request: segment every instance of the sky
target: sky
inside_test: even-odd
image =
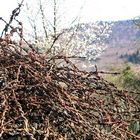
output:
[[[63,2],[72,9],[71,15],[72,15],[76,14],[81,6],[83,6],[82,13],[83,21],[102,20],[118,20],[129,19],[140,15],[140,0],[63,0],[66,2]],[[16,6],[17,5],[17,1],[21,1],[19,0],[0,0],[0,16],[5,17],[7,18],[11,12]],[[26,3],[29,0],[25,0]],[[38,0],[34,0],[33,3],[36,1]]]
[[[80,21],[83,22],[90,22],[103,20],[104,21],[112,21],[123,20],[132,19],[140,15],[140,0],[60,0],[61,2],[61,4],[60,9],[64,9],[63,10],[62,14],[65,13],[66,20],[63,20],[66,22],[77,16],[80,15],[81,17]],[[0,0],[0,17],[2,17],[7,20],[9,19],[12,10],[17,7],[17,1],[21,1],[19,0]],[[30,2],[32,7],[33,7],[38,0],[23,0],[26,2]],[[23,18],[24,18],[25,14],[24,14],[20,16]],[[45,0],[48,1],[53,1],[51,0]]]
[[[85,7],[83,12],[85,13],[84,20],[93,20],[91,19],[100,20],[112,20],[110,21],[119,20],[124,20],[133,18],[140,15],[140,0],[87,0]],[[91,15],[87,17],[86,16],[86,15]]]

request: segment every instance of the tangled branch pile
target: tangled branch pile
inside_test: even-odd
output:
[[[24,49],[21,44],[23,37],[21,28],[14,28],[11,26],[10,34],[19,31],[20,39],[19,43],[12,42],[6,33],[4,38],[0,37],[0,139],[3,140],[22,139],[29,140],[27,139],[36,140],[81,140],[123,140],[130,139],[139,140],[140,138],[139,134],[140,120],[139,109],[140,103],[138,94],[132,93],[125,91],[118,90],[113,84],[106,81],[99,76],[98,75],[98,71],[94,72],[89,72],[81,71],[65,57],[58,58],[58,56],[46,59],[35,52],[26,53],[21,53]],[[4,31],[6,32],[11,23],[14,18],[12,16]],[[137,126],[134,131],[131,129],[133,125]],[[18,11],[13,11],[13,15],[16,13]],[[19,22],[21,26],[23,25]]]
[[[5,47],[1,40],[0,49],[0,138],[3,140],[12,138],[16,139],[19,137],[25,137],[28,139],[38,140],[45,139],[83,139],[106,140],[140,139],[137,132],[134,133],[129,129],[131,124],[135,122],[139,123],[140,117],[138,108],[139,110],[140,103],[137,96],[133,92],[133,98],[125,91],[120,91],[112,84],[107,82],[97,75],[97,72],[86,72],[78,70],[66,57],[63,57],[58,61],[56,56],[50,59],[44,59],[38,55],[36,55],[36,59],[31,59],[29,56],[18,53],[14,49],[9,51],[10,47],[8,43]]]

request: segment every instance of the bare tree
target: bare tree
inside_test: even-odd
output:
[[[65,21],[64,16],[59,13],[62,9],[58,9],[60,8],[60,0],[46,1],[38,0],[38,6],[36,11],[41,15],[35,18],[39,18],[35,22],[40,25],[38,26],[32,26],[36,38],[38,38],[38,42],[42,44],[38,46],[44,46],[40,49],[45,49],[46,47],[46,53],[51,52],[51,55],[54,55],[62,53],[69,56],[73,56],[77,55],[82,56],[83,52],[84,53],[86,54],[91,44],[96,44],[96,46],[102,43],[103,45],[103,40],[106,38],[110,31],[110,27],[109,23],[96,23],[92,24],[92,27],[88,28],[86,24],[78,24],[76,25],[76,21],[79,22],[78,17],[78,16],[70,23],[72,23],[70,27],[68,28],[60,28],[61,23]],[[38,37],[37,32],[36,34],[37,28],[42,28],[42,34],[40,38]],[[46,12],[46,9],[49,7],[47,6],[51,6],[51,11],[50,9],[51,14]],[[48,14],[50,14],[51,18],[48,17]],[[33,22],[35,23],[34,20],[29,20]],[[94,48],[96,47],[92,45],[93,49]],[[83,33],[81,29],[85,31]],[[32,17],[29,18],[33,18],[33,15]],[[94,49],[90,50],[93,51],[93,50]],[[84,37],[79,37],[82,36]]]

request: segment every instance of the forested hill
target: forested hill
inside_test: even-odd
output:
[[[117,58],[123,57],[127,52],[127,55],[134,53],[137,51],[134,46],[135,45],[137,44],[140,49],[140,30],[133,20],[128,20],[124,21],[118,21],[114,22],[100,21],[96,23],[81,23],[70,28],[64,29],[63,28],[63,33],[59,38],[56,44],[55,45],[55,50],[58,52],[63,52],[63,53],[68,55],[69,56],[78,56],[86,58],[89,60],[96,60],[96,59],[101,57],[102,54],[107,54],[112,58],[110,59],[114,60],[112,57],[117,55]],[[119,54],[118,52],[119,49]]]
[[[124,20],[126,21],[107,22],[98,22],[98,24],[96,27],[95,24],[89,23],[84,24],[84,23],[79,25],[76,36],[74,39],[75,42],[76,38],[81,41],[85,40],[89,40],[85,42],[87,42],[90,45],[92,49],[88,50],[86,54],[87,54],[91,57],[97,60],[98,66],[99,66],[102,68],[100,69],[105,68],[111,65],[116,65],[116,61],[119,65],[122,63],[127,62],[131,62],[135,64],[139,64],[140,56],[140,28],[137,27],[135,21],[131,20]],[[106,35],[100,36],[103,40],[106,45],[105,46],[99,45],[97,43],[97,47],[94,46],[95,41],[100,41],[100,39],[98,40],[98,39],[94,41],[94,37],[91,36],[94,34],[94,28],[100,35],[100,27],[106,27],[107,24],[112,24],[111,31],[109,38],[108,38],[104,40],[103,38],[107,36]],[[95,47],[96,51],[93,50]],[[88,46],[86,43],[86,47]],[[94,54],[91,52],[95,52]]]
[[[121,21],[110,22],[106,21],[100,21],[96,23],[82,23],[78,25],[78,29],[76,25],[73,29],[73,26],[71,32],[76,26],[76,30],[75,37],[73,37],[73,40],[77,43],[85,42],[87,43],[83,45],[92,45],[98,43],[102,41],[104,41],[104,43],[107,43],[107,46],[112,47],[126,47],[134,44],[134,42],[138,42],[140,39],[140,26],[139,28],[136,24],[136,20],[125,20]],[[109,30],[110,37],[106,39],[108,32]],[[70,31],[69,29],[66,36],[65,34],[65,37],[69,35]],[[110,31],[110,24],[111,26],[111,34]],[[99,37],[97,40],[96,37]],[[76,42],[77,41],[79,42]]]
[[[108,40],[108,45],[111,47],[125,47],[133,45],[134,43],[139,41],[140,37],[140,29],[136,25],[135,21],[131,20],[124,20],[126,21],[121,21],[113,22],[112,31]]]

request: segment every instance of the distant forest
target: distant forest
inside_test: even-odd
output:
[[[125,55],[121,55],[120,58],[126,59],[127,61],[132,63],[139,64],[140,64],[140,51],[138,49],[137,51],[131,54],[127,54],[127,52]]]

